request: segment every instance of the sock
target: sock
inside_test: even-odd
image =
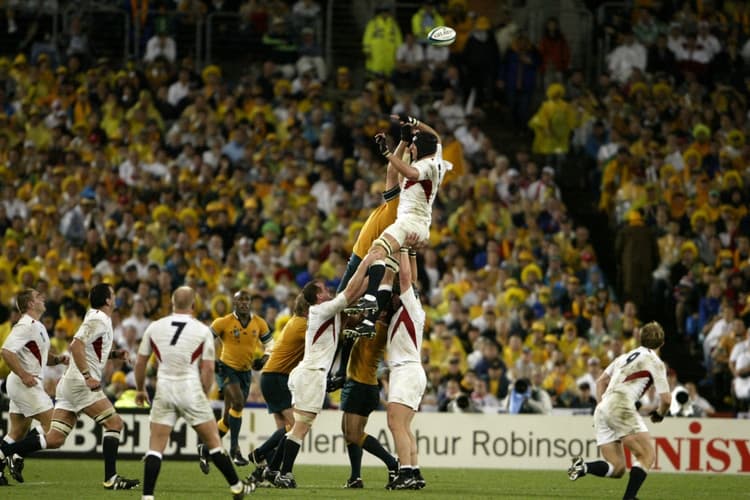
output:
[[[105,482],[116,475],[116,461],[120,437],[120,432],[118,431],[105,430],[103,434],[102,445],[102,449],[105,469],[104,474]]]
[[[47,445],[44,435],[40,434],[33,434],[29,433],[25,438],[20,441],[17,441],[11,444],[8,444],[4,441],[0,442],[0,460],[3,460],[7,457],[17,454],[22,457],[25,457],[41,449],[46,449]]]
[[[414,477],[413,474],[413,470],[411,466],[409,465],[402,465],[399,471],[399,475],[404,477],[407,478]]]
[[[284,436],[286,432],[285,428],[280,428],[275,431],[262,445],[255,449],[253,453],[257,461],[261,461],[265,459],[278,445]]]
[[[365,296],[374,300],[377,295],[377,291],[381,281],[382,281],[385,271],[385,264],[384,260],[377,260],[372,263],[368,269],[368,274],[369,280]]]
[[[361,446],[364,450],[382,460],[390,471],[398,471],[398,463],[395,457],[386,450],[377,439],[370,435],[366,435]]]
[[[283,461],[286,439],[287,441],[286,434],[284,434],[278,444],[273,454],[272,459],[268,462],[268,466],[270,470],[277,471],[279,470]]]
[[[633,466],[630,471],[629,479],[625,493],[623,498],[626,499],[635,498],[638,491],[645,480],[647,476],[647,472],[642,468],[637,466]]]
[[[9,445],[15,443],[15,440],[10,437],[10,436],[6,434],[3,438],[3,441]]]
[[[416,478],[421,478],[421,471],[419,466],[414,466],[413,471],[413,476]]]
[[[233,409],[229,409],[229,415],[228,420],[230,436],[230,452],[232,452],[239,447],[238,440],[241,428],[242,420],[242,414],[241,410],[237,411]]]
[[[209,454],[214,464],[225,478],[230,487],[234,486],[240,481],[229,457],[222,448],[217,448],[209,451]]]
[[[586,474],[592,474],[596,476],[603,477],[610,477],[615,468],[607,461],[599,460],[600,461],[586,462],[584,465],[584,469]]]
[[[142,495],[141,500],[155,500],[153,495]]]
[[[392,292],[392,287],[381,286],[377,292],[377,301],[379,309],[384,309],[388,302],[391,298]]]
[[[287,433],[284,449],[284,453],[282,465],[280,471],[282,475],[292,472],[293,465],[301,446],[301,440]]]
[[[229,430],[229,428],[224,419],[225,418],[221,418],[217,423],[220,438],[222,438],[226,435]]]
[[[143,496],[152,496],[154,493],[155,485],[160,471],[162,460],[162,454],[155,451],[148,451],[145,457],[144,467]]]
[[[361,477],[362,448],[358,445],[354,443],[347,443],[347,451],[351,467],[350,481]]]

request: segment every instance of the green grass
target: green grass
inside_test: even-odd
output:
[[[622,497],[628,477],[616,480],[587,477],[575,482],[569,481],[564,471],[535,471],[456,469],[435,469],[422,471],[428,483],[423,491],[390,492],[383,489],[386,479],[385,468],[364,468],[365,490],[345,490],[341,488],[348,474],[348,468],[329,466],[297,466],[294,472],[299,485],[297,490],[258,489],[253,498],[389,499],[399,498],[466,499],[618,499]],[[80,500],[116,498],[140,499],[141,490],[106,492],[100,484],[104,464],[99,460],[28,459],[24,470],[25,484],[17,484],[11,479],[11,485],[0,489],[0,499],[43,499]],[[705,499],[737,499],[750,497],[747,476],[685,475],[655,473],[650,476],[639,493],[639,498],[664,500]],[[229,499],[229,491],[221,475],[213,467],[208,477],[201,474],[196,463],[166,460],[163,464],[156,491],[156,498],[182,500]],[[142,462],[121,460],[118,471],[126,477],[142,478]],[[241,475],[247,475],[251,468],[242,468]]]

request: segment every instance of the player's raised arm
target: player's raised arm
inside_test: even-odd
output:
[[[385,134],[382,133],[375,135],[374,139],[379,151],[401,175],[410,180],[418,180],[419,176],[419,172],[418,169],[403,161],[400,157],[389,150],[386,141]]]
[[[436,130],[429,125],[421,121],[414,117],[404,114],[399,115],[390,115],[392,119],[398,120],[403,124],[407,124],[418,131],[432,134],[436,136],[439,144],[442,144],[442,140],[440,135],[438,134]]]

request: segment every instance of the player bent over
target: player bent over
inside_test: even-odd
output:
[[[45,366],[53,366],[61,363],[68,364],[68,357],[49,354],[50,342],[48,332],[40,319],[45,310],[45,297],[35,289],[25,289],[18,294],[15,301],[16,307],[22,315],[13,327],[2,347],[1,355],[11,371],[6,380],[6,386],[9,398],[10,428],[3,441],[11,444],[25,437],[30,431],[32,420],[37,420],[45,433],[49,431],[53,409],[53,402],[43,388],[42,377]],[[11,476],[22,484],[23,459],[19,456],[9,456],[7,460]],[[0,463],[0,486],[9,484],[3,473],[5,461]]]
[[[102,443],[105,470],[103,486],[107,489],[132,489],[139,485],[139,481],[125,478],[116,473],[116,460],[123,423],[112,404],[102,390],[101,383],[102,374],[108,358],[128,360],[127,350],[112,350],[114,332],[110,316],[114,306],[114,292],[112,286],[106,283],[100,283],[91,288],[89,295],[90,307],[69,348],[72,360],[56,387],[56,401],[49,432],[44,435],[29,435],[21,441],[12,444],[0,443],[0,459],[17,454],[23,457],[41,449],[55,449],[61,447],[76,424],[79,412],[83,412],[104,428]]]
[[[222,448],[216,421],[206,395],[213,383],[215,353],[212,332],[192,315],[195,292],[189,287],[184,286],[176,289],[172,296],[173,313],[149,325],[140,344],[135,366],[136,394],[136,404],[142,407],[148,398],[144,385],[148,360],[153,352],[159,363],[157,374],[158,383],[150,413],[150,433],[149,448],[144,461],[144,477],[143,500],[153,500],[156,482],[161,468],[162,456],[177,418],[181,416],[192,426],[208,449],[210,457],[226,479],[234,499],[238,500],[255,490],[255,484],[240,481],[229,457]]]
[[[341,314],[345,307],[356,300],[363,292],[366,284],[361,273],[358,279],[356,273],[343,292],[333,297],[323,283],[316,280],[305,285],[302,292],[305,299],[310,305],[308,312],[308,324],[305,336],[305,349],[302,361],[290,372],[288,384],[292,397],[295,421],[291,431],[287,433],[283,446],[284,454],[280,473],[275,480],[275,485],[284,488],[295,488],[296,484],[292,472],[293,466],[304,438],[309,431],[317,415],[321,411],[326,393],[326,379],[333,363],[342,330],[342,319]]]
[[[659,408],[651,413],[651,421],[656,423],[662,421],[671,404],[671,396],[666,376],[666,369],[659,356],[659,351],[664,342],[664,331],[658,323],[652,321],[641,328],[641,346],[620,356],[610,364],[597,381],[597,398],[600,402],[594,411],[594,424],[597,442],[603,460],[584,462],[582,457],[575,457],[568,471],[569,479],[574,480],[586,475],[619,478],[624,476],[626,461],[623,447],[627,447],[635,457],[623,499],[635,499],[638,492],[655,460],[655,453],[648,430],[636,407],[636,403],[653,383],[659,396]]]

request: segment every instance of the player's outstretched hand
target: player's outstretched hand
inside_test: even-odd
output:
[[[420,122],[414,117],[408,115],[403,113],[397,115],[395,114],[390,115],[393,120],[399,120],[401,123],[411,125],[409,126],[416,127]]]
[[[664,416],[660,414],[659,414],[657,410],[655,410],[650,413],[650,420],[654,423],[658,423],[663,421],[664,420]]]
[[[401,141],[406,143],[407,145],[411,145],[413,138],[413,133],[412,126],[408,124],[402,124],[400,130],[400,136]]]
[[[252,363],[252,369],[256,371],[260,371],[265,365],[269,358],[269,354],[265,354],[260,358],[254,359]]]
[[[346,380],[344,376],[338,375],[331,375],[327,378],[326,391],[328,393],[333,392],[337,390],[342,388]]]
[[[374,136],[374,140],[378,148],[380,154],[386,157],[390,155],[390,152],[387,146],[385,133],[380,133]]]

